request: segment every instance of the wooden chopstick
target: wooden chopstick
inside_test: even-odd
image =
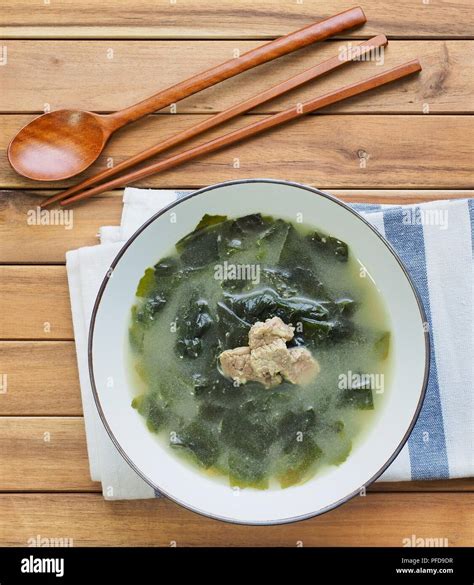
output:
[[[329,92],[321,96],[305,102],[214,139],[130,173],[63,200],[60,204],[64,206],[116,187],[121,187],[131,182],[171,168],[205,154],[210,153],[271,128],[300,117],[321,108],[363,93],[422,70],[420,62],[416,59],[361,81]]]
[[[346,51],[340,51],[339,55],[333,57],[299,74],[217,114],[190,128],[178,133],[164,141],[133,156],[113,167],[84,180],[72,187],[45,200],[40,207],[44,207],[64,199],[76,193],[91,187],[100,182],[171,148],[262,104],[342,66],[343,65],[357,59],[377,48],[384,46],[388,43],[386,35],[378,35],[352,48],[345,47]]]

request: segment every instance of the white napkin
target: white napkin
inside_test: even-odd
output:
[[[472,362],[473,350],[472,309],[473,287],[472,252],[472,201],[434,202],[416,207],[450,207],[450,223],[460,229],[439,233],[425,228],[422,238],[424,265],[429,284],[426,295],[431,306],[432,331],[436,344],[437,375],[440,399],[439,412],[429,403],[408,442],[387,471],[381,476],[381,481],[393,481],[471,476],[474,472],[473,447],[473,389]],[[101,481],[105,499],[139,499],[157,497],[157,493],[133,471],[117,451],[100,420],[93,397],[89,377],[87,358],[87,339],[92,308],[100,285],[113,259],[127,239],[150,217],[166,205],[180,197],[184,192],[127,188],[124,194],[124,205],[120,226],[101,227],[99,234],[100,244],[66,253],[67,268],[91,477],[95,481]],[[407,236],[396,232],[400,224],[395,215],[408,207],[355,205],[357,209],[398,249],[396,238]],[[443,431],[443,444],[432,441],[430,448],[417,438],[417,431],[423,434],[423,425],[427,426],[433,437],[440,427]],[[412,276],[419,270],[419,259],[412,249],[404,259],[406,264],[415,257]]]

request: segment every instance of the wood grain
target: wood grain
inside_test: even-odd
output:
[[[447,538],[449,546],[472,545],[473,527],[474,494],[370,494],[365,497],[358,497],[330,513],[302,522],[280,526],[264,527],[238,526],[208,519],[186,510],[167,500],[105,502],[99,494],[38,495],[22,494],[0,495],[0,546],[25,546],[31,537],[72,538],[74,546],[171,546],[173,542],[178,546],[297,546],[299,542],[306,546],[402,546],[404,538],[411,538],[412,534],[425,538]]]
[[[0,375],[6,376],[0,395],[0,415],[32,416],[45,415],[74,415],[78,416],[82,415],[82,409],[77,368],[75,349],[73,342],[0,342]]]
[[[22,192],[0,192],[0,237],[2,241],[0,248],[0,263],[64,263],[66,251],[99,243],[97,235],[101,226],[119,224],[122,210],[122,194],[117,192],[112,196],[105,195],[92,201],[90,205],[75,209],[70,216],[58,216],[58,221],[51,221],[42,225],[36,221],[32,222],[31,218],[38,218],[38,205],[47,193],[41,195]]]
[[[368,491],[373,492],[395,492],[399,493],[412,492],[459,492],[463,491],[470,492],[474,492],[474,478],[458,478],[460,479],[443,480],[419,481],[384,482],[379,481],[369,486]]]
[[[104,41],[5,41],[9,57],[8,65],[0,68],[0,111],[7,113],[42,113],[45,107],[52,109],[73,108],[104,112],[118,110],[231,57],[237,49],[241,54],[258,45],[255,41],[121,41],[112,43]],[[260,107],[257,112],[275,112],[290,106],[297,100],[304,101],[318,95],[369,76],[381,70],[415,58],[420,59],[424,70],[415,79],[405,80],[402,92],[398,85],[331,107],[328,111],[342,113],[421,113],[426,106],[431,113],[474,112],[474,41],[391,41],[383,54],[384,66],[372,61],[353,64]],[[179,113],[215,113],[287,79],[340,52],[347,43],[329,40],[259,67],[181,101],[176,105]],[[77,92],[75,80],[81,78],[81,91]]]
[[[78,206],[73,210],[72,229],[66,229],[64,225],[31,225],[27,223],[28,213],[35,212],[40,201],[55,192],[51,191],[32,192],[26,191],[0,191],[0,238],[2,242],[0,249],[0,263],[64,263],[66,251],[84,246],[94,245],[98,243],[97,233],[101,225],[119,225],[121,216],[123,191],[113,191],[91,199],[86,206]],[[474,197],[474,191],[462,190],[453,191],[439,190],[356,190],[332,190],[333,194],[349,203],[362,202],[387,204],[392,203],[411,203],[436,200]]]
[[[428,115],[424,116],[360,116],[310,115],[305,118],[269,132],[173,170],[147,178],[137,184],[143,186],[158,186],[162,188],[177,186],[183,188],[254,176],[289,179],[330,189],[357,187],[411,189],[409,188],[466,189],[472,188],[472,166],[474,144],[466,138],[474,133],[474,117]],[[202,117],[193,115],[149,116],[113,137],[106,151],[84,176],[94,173],[115,160],[119,161],[154,144],[159,140],[196,123]],[[9,140],[31,116],[0,116],[0,187],[38,187],[37,183],[20,178],[9,166],[4,150]],[[257,116],[243,116],[226,126],[227,132],[261,118]],[[206,133],[206,140],[219,135],[223,130]],[[404,81],[397,84],[402,92]],[[189,147],[201,141],[190,141]]]
[[[66,272],[65,266],[0,266],[0,339],[47,339],[51,340],[72,339],[73,335]]]
[[[121,0],[63,0],[59,3],[53,1],[47,4],[40,2],[33,3],[29,0],[3,0],[0,33],[3,39],[17,36],[35,38],[160,38],[268,38],[287,33],[291,30],[339,12],[351,6],[346,0],[313,0],[302,2],[276,2],[272,0],[211,0],[199,4],[194,0],[180,0],[176,2],[149,0],[138,0],[133,3],[133,9],[125,9]],[[369,22],[364,28],[353,32],[351,36],[385,33],[390,36],[431,38],[437,36],[441,37],[472,36],[473,26],[472,4],[467,0],[440,0],[428,3],[399,0],[396,4],[389,0],[364,0],[363,7]]]
[[[85,491],[94,487],[94,483],[90,479],[83,423],[83,418],[33,417],[9,417],[0,419],[0,443],[1,447],[0,460],[0,491],[19,490],[23,491],[60,490],[65,489],[70,490]]]
[[[25,417],[21,416],[0,417],[0,491],[48,491],[53,492],[92,491],[101,492],[101,485],[90,480],[83,417],[60,417],[57,408],[52,417],[44,416]],[[409,482],[380,482],[372,485],[368,491],[383,492],[474,492],[474,478],[448,481]],[[45,385],[39,389],[47,393],[50,399],[62,400],[62,396],[57,389],[57,384],[50,389]],[[49,368],[49,377],[62,369],[58,365],[58,360],[52,362]],[[32,378],[36,373],[37,369],[33,358],[30,371]],[[79,397],[79,388],[76,382],[72,388]],[[25,343],[24,351],[32,351]],[[38,355],[40,352],[38,347],[32,350]],[[5,396],[0,395],[0,406]],[[35,345],[47,345],[38,341]]]

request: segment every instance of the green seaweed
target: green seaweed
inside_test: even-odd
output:
[[[325,256],[336,260],[340,262],[347,262],[349,253],[349,249],[346,243],[334,237],[315,231],[312,235],[308,237],[308,240],[315,251],[321,253]]]
[[[170,439],[170,444],[173,448],[185,450],[193,456],[197,462],[205,468],[209,468],[216,462],[219,455],[219,446],[217,438],[211,428],[199,421],[193,421],[178,431],[172,439]]]
[[[155,272],[154,268],[147,268],[143,276],[139,282],[136,292],[136,297],[146,297],[150,295],[155,289],[156,283]]]
[[[166,411],[159,403],[151,394],[143,394],[135,397],[132,401],[132,407],[136,409],[146,420],[147,427],[151,432],[156,433],[160,432],[164,427],[168,419]]]
[[[199,267],[204,266],[219,259],[218,239],[218,234],[217,230],[204,230],[199,232],[193,237],[192,241],[187,243],[181,254],[180,259],[183,265],[187,267]]]
[[[367,386],[361,385],[362,386],[349,388],[343,390],[340,397],[340,405],[361,410],[372,410],[374,407],[373,395],[371,387],[368,384]]]
[[[377,357],[382,360],[386,360],[389,354],[391,339],[390,332],[383,332],[375,342],[374,347]]]
[[[206,231],[211,228],[224,222],[227,220],[227,216],[205,214],[200,221],[194,230],[184,237],[177,242],[175,246],[178,253],[182,254],[192,244],[194,245],[196,238],[199,238]]]
[[[201,219],[194,231],[194,233],[203,229],[213,226],[217,225],[227,220],[227,216],[223,215],[213,215],[205,214]]]
[[[144,328],[143,324],[138,321],[136,315],[138,308],[135,304],[131,310],[131,322],[129,328],[129,342],[131,347],[134,352],[138,352],[142,351],[144,339]]]
[[[275,438],[275,428],[270,424],[265,415],[257,406],[256,402],[252,400],[241,405],[238,412],[228,412],[224,417],[222,422],[221,435],[222,440],[234,450],[255,457],[264,457],[268,449]]]
[[[234,453],[230,453],[228,459],[227,463],[229,471],[229,482],[232,487],[246,488],[250,487],[256,489],[266,489],[268,485],[267,467],[262,461],[262,459],[248,454]]]
[[[307,475],[311,467],[313,467],[322,454],[322,450],[318,446],[313,439],[309,437],[305,437],[300,441],[294,442],[289,450],[284,455],[280,463],[280,469],[277,478],[282,488],[287,488],[302,482]]]
[[[256,258],[260,263],[272,266],[277,263],[286,240],[288,232],[291,226],[282,220],[278,220],[273,223],[262,233],[261,233],[256,241]]]
[[[278,262],[279,267],[292,269],[297,265],[305,267],[313,267],[313,258],[307,245],[305,239],[295,227],[290,224],[285,242],[282,248]]]
[[[209,311],[209,305],[207,301],[197,298],[197,295],[193,295],[189,303],[181,309],[176,319],[177,327],[176,349],[179,357],[196,358],[202,353],[202,339],[214,323]]]
[[[240,346],[247,345],[248,341],[248,333],[252,324],[241,318],[230,308],[223,302],[217,302],[218,333],[221,344],[223,348],[232,348]]]
[[[278,429],[278,433],[283,442],[283,451],[287,453],[293,449],[295,443],[302,441],[307,435],[311,436],[311,433],[315,430],[316,420],[316,415],[313,408],[308,408],[308,409],[295,412],[294,410],[287,412],[281,419]]]

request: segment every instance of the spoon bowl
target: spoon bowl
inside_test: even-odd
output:
[[[98,157],[102,151],[111,133],[107,126],[107,118],[90,112],[74,110],[59,110],[39,116],[20,130],[8,147],[8,158],[11,165],[19,174],[35,180],[42,181],[66,179],[80,173],[91,165]]]

